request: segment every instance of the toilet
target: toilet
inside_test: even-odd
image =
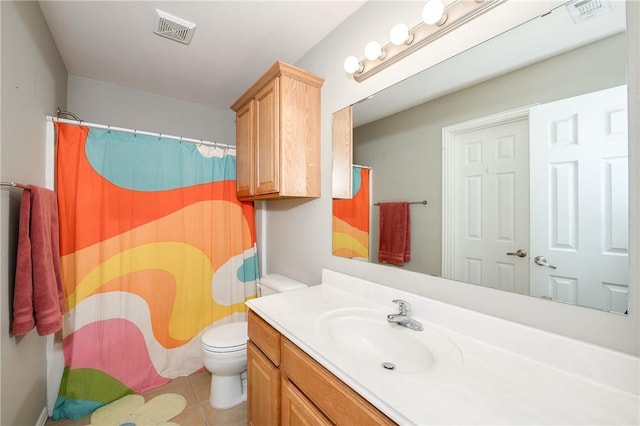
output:
[[[247,322],[243,321],[211,327],[201,336],[201,350],[205,367],[211,374],[210,405],[215,408],[223,409],[232,407],[246,400],[247,395],[246,382],[247,358]],[[258,297],[262,297],[307,287],[307,285],[287,277],[277,274],[269,274],[259,280],[258,285]]]

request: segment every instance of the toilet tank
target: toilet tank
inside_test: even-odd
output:
[[[307,287],[307,285],[295,280],[279,274],[269,274],[260,278],[257,285],[258,289],[258,297],[266,296]]]

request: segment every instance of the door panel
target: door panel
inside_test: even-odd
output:
[[[622,86],[533,107],[530,114],[531,195],[531,257],[543,256],[557,269],[531,264],[531,295],[622,313],[626,311],[626,295],[628,282],[628,176],[626,118],[626,86]]]
[[[236,178],[236,188],[238,197],[250,196],[254,194],[255,188],[254,163],[255,135],[255,102],[251,101],[245,106],[237,111],[236,118],[236,154],[237,164],[236,169],[237,173]]]
[[[528,141],[528,120],[521,118],[456,135],[454,143],[455,188],[461,188],[455,191],[454,235],[454,279],[524,294],[528,294],[529,267],[527,258],[508,254],[521,249],[527,251],[529,246]]]
[[[279,192],[280,158],[279,99],[279,91],[278,79],[275,79],[257,94],[255,98],[256,122],[257,129],[256,144],[256,184],[255,193],[259,195]]]

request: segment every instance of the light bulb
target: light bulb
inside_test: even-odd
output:
[[[344,68],[347,73],[352,74],[361,71],[362,67],[362,65],[356,56],[350,56],[345,59],[344,64]]]
[[[365,46],[365,50],[364,53],[366,58],[371,61],[381,58],[383,55],[382,47],[379,43],[375,41],[371,41]]]
[[[414,36],[410,34],[407,25],[401,23],[393,26],[390,32],[390,39],[391,43],[397,46],[404,44],[410,44]]]
[[[431,25],[438,23],[443,17],[444,11],[444,6],[441,0],[429,0],[425,5],[422,12],[422,19],[426,24]]]

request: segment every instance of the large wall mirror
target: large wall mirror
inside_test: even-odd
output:
[[[515,28],[353,105],[353,198],[334,201],[333,255],[378,263],[381,243],[389,247],[388,234],[380,242],[380,213],[383,202],[409,202],[410,260],[389,266],[621,314],[627,312],[628,266],[628,193],[625,2],[608,2],[602,13],[580,20],[570,13],[573,2]]]

